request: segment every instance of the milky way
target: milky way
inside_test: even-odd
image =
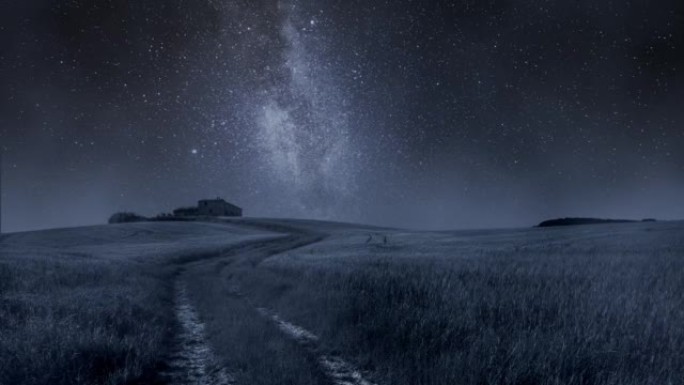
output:
[[[316,35],[316,22],[312,15],[303,21],[294,3],[280,3],[279,8],[284,15],[279,30],[285,44],[282,57],[287,80],[266,91],[259,106],[261,110],[256,112],[259,131],[256,136],[257,146],[265,155],[262,159],[266,161],[266,171],[279,181],[284,198],[295,205],[297,212],[308,212],[317,217],[332,217],[341,210],[343,203],[349,209],[351,197],[355,189],[354,173],[358,170],[352,140],[342,101],[343,97],[331,74],[327,73],[321,59],[307,49],[307,35]]]
[[[684,110],[680,107],[684,96],[684,4],[679,0],[594,2],[590,0],[534,2],[512,0],[468,1],[254,0],[38,1],[6,3],[0,15],[2,33],[0,131],[4,161],[3,222],[7,231],[104,222],[113,211],[129,210],[152,216],[205,197],[221,196],[243,207],[247,215],[318,218],[420,228],[458,228],[527,226],[549,217],[576,216],[684,218]]]

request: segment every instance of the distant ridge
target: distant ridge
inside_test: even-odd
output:
[[[600,224],[623,223],[648,222],[655,222],[655,219],[644,219],[640,221],[636,220],[616,219],[585,218],[560,218],[558,219],[554,219],[541,222],[541,223],[535,227],[549,227],[566,226],[583,225]]]

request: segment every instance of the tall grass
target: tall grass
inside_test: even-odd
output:
[[[684,370],[684,224],[610,225],[571,229],[453,233],[413,233],[363,228],[328,228],[334,235],[320,243],[273,255],[317,237],[304,230],[278,240],[234,247],[238,240],[254,239],[253,231],[235,230],[240,237],[229,237],[230,229],[197,224],[135,225],[56,233],[42,246],[31,246],[36,238],[26,235],[21,243],[0,242],[0,384],[97,384],[148,383],[165,351],[174,325],[172,281],[181,278],[207,329],[209,341],[222,363],[239,382],[258,384],[313,384],[325,382],[314,361],[254,310],[259,306],[270,307],[287,320],[318,334],[323,348],[358,364],[380,384],[626,385],[682,383]],[[183,274],[175,278],[179,265],[185,265]],[[274,224],[290,232],[286,222]]]
[[[570,230],[524,235],[500,242],[501,237],[471,242],[475,247],[462,247],[462,239],[414,234],[392,245],[392,233],[388,245],[361,245],[367,241],[361,237],[319,245],[270,260],[253,270],[234,272],[233,276],[257,302],[269,305],[289,319],[320,335],[330,350],[340,351],[377,376],[380,383],[403,384],[607,384],[678,384],[684,376],[684,233],[681,227],[666,227],[656,236],[637,226],[625,234],[620,229],[613,234],[574,234]]]
[[[195,223],[141,223],[4,235],[0,247],[0,385],[117,384],[152,383],[167,353],[176,324],[174,311],[173,284],[179,265],[217,255],[239,242],[253,238],[253,233],[223,225]]]
[[[158,361],[173,322],[170,293],[167,287],[168,270],[122,261],[111,261],[57,253],[42,254],[37,252],[27,255],[25,249],[9,250],[4,248],[0,261],[0,384],[105,384],[126,383],[143,377]]]

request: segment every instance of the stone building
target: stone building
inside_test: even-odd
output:
[[[242,208],[227,202],[223,199],[217,198],[215,199],[207,199],[199,201],[196,207],[185,207],[174,210],[173,215],[176,217],[185,217],[208,216],[218,217],[223,216],[227,216],[238,217],[242,216]]]
[[[242,209],[237,206],[227,202],[219,197],[215,199],[201,200],[198,203],[198,208],[199,216],[234,216],[238,217],[242,216]]]

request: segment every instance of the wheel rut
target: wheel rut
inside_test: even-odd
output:
[[[163,382],[172,385],[196,384],[201,385],[231,385],[235,383],[233,378],[218,362],[208,343],[205,333],[205,327],[189,300],[185,286],[181,282],[176,282],[175,305],[175,311],[180,330],[175,337],[173,349],[167,360],[167,370],[160,375]]]
[[[291,250],[320,241],[325,236],[318,234],[305,234],[299,233],[252,241],[242,242],[229,249],[201,258],[192,258],[180,264],[181,268],[174,282],[174,310],[176,318],[177,330],[173,338],[170,351],[167,355],[163,365],[164,369],[157,374],[157,383],[172,385],[232,385],[236,383],[228,368],[221,364],[210,346],[205,330],[205,325],[190,300],[184,280],[184,276],[191,267],[235,257],[235,262],[255,267],[267,258]]]
[[[204,324],[190,301],[184,281],[184,276],[189,268],[203,266],[219,274],[227,266],[241,265],[256,268],[262,261],[279,254],[318,242],[326,237],[322,234],[306,233],[296,230],[288,234],[273,238],[241,243],[232,248],[205,258],[189,260],[182,265],[185,272],[179,273],[175,283],[175,311],[179,330],[174,339],[172,352],[168,356],[166,364],[167,370],[160,374],[163,383],[171,385],[195,384],[200,385],[232,385],[236,383],[235,378],[230,373],[230,362],[227,368],[218,361],[207,339]],[[243,299],[262,316],[271,321],[284,337],[297,343],[302,348],[303,353],[313,357],[318,367],[329,383],[336,385],[376,385],[364,377],[361,371],[339,356],[328,354],[322,348],[318,337],[312,333],[283,319],[273,311],[259,306],[246,297],[237,288],[230,294]]]
[[[301,346],[310,354],[314,356],[319,366],[322,371],[334,385],[376,385],[364,377],[361,371],[339,356],[327,354],[321,349],[319,342],[319,337],[307,330],[283,319],[277,314],[272,311],[265,308],[256,308],[261,315],[273,321],[280,331],[289,338],[295,341]]]

